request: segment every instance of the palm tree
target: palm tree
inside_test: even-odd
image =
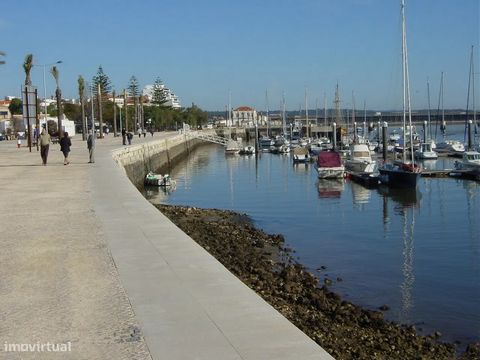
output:
[[[6,56],[6,53],[5,53],[1,51],[0,52],[0,56]],[[0,61],[0,65],[6,64],[5,63],[5,61],[1,60]]]
[[[85,82],[83,77],[80,75],[78,79],[78,88],[81,107],[82,127],[83,131],[82,136],[82,140],[86,141],[86,138],[87,128],[85,115],[84,100]]]
[[[59,138],[61,138],[63,133],[62,125],[63,113],[61,103],[61,91],[59,85],[59,72],[56,66],[53,66],[50,71],[55,80],[56,84],[56,90],[55,92],[57,104],[57,108],[58,130],[58,134]]]
[[[30,76],[30,72],[32,67],[33,67],[33,55],[31,54],[27,54],[25,58],[25,60],[23,66],[26,75],[25,80],[25,85],[27,86],[31,86],[32,84]]]

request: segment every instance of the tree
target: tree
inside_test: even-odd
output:
[[[0,56],[6,56],[6,53],[1,51],[0,52]],[[6,64],[5,63],[5,61],[4,60],[0,60],[0,65]]]
[[[138,81],[134,75],[132,75],[129,81],[128,90],[130,97],[134,97],[134,124],[132,127],[134,130],[138,124],[138,106],[139,86]],[[125,110],[128,111],[128,109]]]
[[[8,107],[11,114],[13,115],[22,114],[23,110],[22,105],[22,100],[17,98],[15,98],[11,100],[9,107]]]
[[[137,78],[133,75],[132,75],[129,81],[128,90],[128,92],[130,96],[135,98],[139,96],[139,86]]]
[[[85,108],[84,104],[85,96],[85,83],[84,78],[80,75],[78,78],[78,89],[81,107],[82,130],[82,140],[86,140],[87,127],[85,115]]]
[[[100,65],[98,69],[97,73],[92,79],[92,90],[95,95],[97,95],[98,89],[99,84],[100,86],[100,90],[102,97],[102,101],[104,101],[108,98],[108,94],[110,93],[112,88],[111,86],[111,82],[109,78],[104,72],[102,66]]]
[[[25,85],[27,86],[31,86],[32,84],[30,76],[30,72],[33,65],[33,55],[31,54],[27,54],[24,61],[23,66],[25,73],[26,77],[25,78]]]
[[[159,77],[155,81],[153,86],[152,103],[158,106],[162,106],[168,101],[167,98],[166,94],[165,87]]]
[[[59,85],[59,72],[56,66],[53,66],[50,71],[55,80],[56,84],[56,90],[55,92],[57,104],[58,114],[57,113],[58,125],[58,132],[59,138],[61,138],[63,133],[62,122],[63,116],[61,102],[61,91]]]

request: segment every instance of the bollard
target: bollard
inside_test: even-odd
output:
[[[385,163],[387,159],[387,130],[388,126],[387,122],[383,122],[382,132],[383,150],[383,159]]]

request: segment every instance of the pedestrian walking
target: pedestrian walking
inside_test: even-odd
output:
[[[128,145],[131,145],[131,143],[133,136],[132,132],[129,132],[127,133]]]
[[[17,140],[17,148],[20,148],[22,144],[22,141],[20,137],[18,137]]]
[[[145,128],[144,128],[142,131],[143,136],[145,139],[147,132]]]
[[[60,140],[60,147],[62,152],[64,156],[64,165],[68,165],[70,163],[68,159],[68,157],[70,150],[71,144],[71,140],[68,135],[68,132],[64,132],[63,136]]]
[[[87,140],[87,147],[89,151],[89,163],[94,163],[94,141],[93,134],[91,130],[89,130]]]
[[[49,145],[51,142],[51,137],[45,129],[42,129],[42,131],[40,137],[39,136],[40,142],[40,152],[42,160],[43,165],[46,166],[47,162],[48,155],[49,149]]]
[[[126,129],[124,128],[122,128],[122,144],[125,145],[126,145],[126,140],[127,136]]]
[[[141,138],[141,134],[142,134],[141,128],[138,128],[137,133],[139,138]]]

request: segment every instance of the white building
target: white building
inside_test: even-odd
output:
[[[247,106],[240,106],[232,111],[232,125],[234,126],[253,127],[255,124],[257,120],[257,111]]]
[[[178,98],[170,89],[166,88],[164,84],[162,84],[161,87],[164,91],[167,102],[163,105],[168,106],[169,106],[173,108],[181,108],[181,106],[180,102]],[[150,102],[152,101],[153,97],[153,91],[154,85],[146,85],[142,91],[142,95],[147,97]]]
[[[68,132],[68,133],[70,137],[75,135],[76,134],[74,121],[68,119],[64,116],[63,120],[62,121],[62,127],[64,132]],[[45,125],[45,117],[41,114],[39,120],[40,124],[40,128],[43,128]],[[55,117],[47,116],[47,121],[54,121],[57,125],[58,127],[58,121],[57,117]]]

